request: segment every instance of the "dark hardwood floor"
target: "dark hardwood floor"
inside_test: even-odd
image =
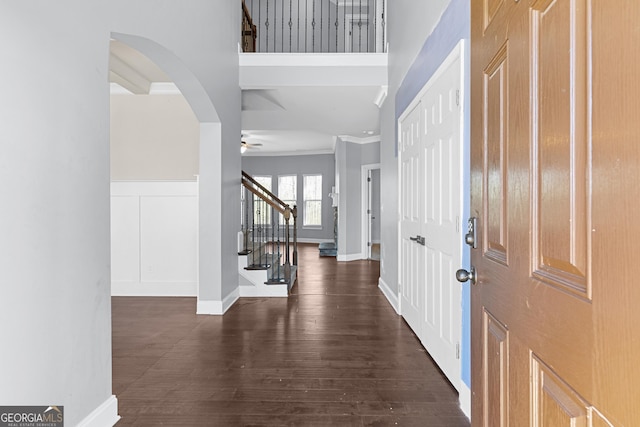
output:
[[[289,298],[242,298],[223,316],[197,316],[195,298],[113,297],[113,392],[118,399],[121,419],[117,426],[446,426],[470,426],[458,406],[456,392],[442,375],[406,324],[394,311],[377,287],[380,263],[373,261],[338,263],[331,257],[319,257],[317,245],[300,245],[299,279]]]

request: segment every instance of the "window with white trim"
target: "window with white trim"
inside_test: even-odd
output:
[[[303,180],[303,226],[318,227],[322,226],[322,175],[304,175]]]
[[[278,198],[288,205],[292,208],[297,204],[297,175],[283,175],[278,177]],[[280,224],[285,224],[284,215],[280,215]],[[293,223],[292,219],[290,219],[291,226]]]

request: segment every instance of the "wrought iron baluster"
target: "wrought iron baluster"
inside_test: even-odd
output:
[[[323,52],[323,6],[324,2],[322,0],[320,3],[320,41],[319,52]]]
[[[339,9],[338,2],[336,2],[335,17],[335,44],[335,52],[338,52],[338,43],[339,23]]]
[[[381,27],[382,35],[382,47],[381,52],[386,52],[385,35],[386,35],[385,26],[386,26],[385,19],[385,10],[386,0],[383,0],[382,3]]]
[[[274,14],[274,22],[273,31],[274,29],[273,38],[273,52],[276,52],[277,34],[277,0],[274,0],[274,6],[273,4]]]
[[[279,280],[281,277],[281,249],[280,236],[281,232],[279,224],[278,226],[278,230],[277,251],[277,257],[278,261],[277,270],[277,276]]]
[[[308,44],[307,40],[308,36],[308,0],[305,0],[305,52],[307,52],[307,48]]]
[[[251,201],[251,208],[252,212],[251,219],[251,238],[250,242],[251,244],[251,258],[253,261],[253,253],[255,249],[255,218],[254,199],[252,196]]]
[[[297,47],[297,52],[300,52],[300,0],[297,0]]]
[[[264,229],[263,224],[263,218],[262,220],[263,214],[262,207],[263,203],[261,199],[259,199],[258,202],[258,246],[257,265],[261,265],[262,255],[262,245]]]
[[[362,53],[362,0],[359,0],[359,18],[358,22],[359,32],[358,51]]]
[[[289,20],[288,24],[289,28],[289,51],[291,54],[292,50],[292,28],[293,24],[292,19],[292,0],[290,0],[289,3]]]
[[[260,208],[259,199],[254,195],[254,219],[253,242],[252,261],[252,265],[256,265],[257,262],[259,262],[259,250],[260,232],[261,234],[260,225]],[[258,253],[255,253],[257,249]],[[255,257],[258,256],[258,259]]]
[[[267,216],[267,203],[262,199],[262,208],[265,213],[262,223],[262,235],[261,256],[261,265],[263,266],[267,264],[265,254],[266,256],[266,243],[268,239],[268,230],[267,225],[268,227]]]
[[[370,4],[371,0],[367,0],[367,26],[366,24],[367,32],[367,45],[366,52],[370,52],[369,41],[370,27],[369,22],[369,18],[371,15],[371,10]]]
[[[351,3],[351,10],[350,27],[350,52],[354,52],[354,41],[353,43],[354,36],[353,32],[354,30],[353,25],[354,27],[354,1],[356,0],[352,0]]]
[[[266,11],[266,18],[265,25],[266,29],[265,30],[266,38],[265,42],[266,46],[266,52],[270,51],[269,50],[269,25],[270,27],[269,20],[269,0],[267,0]]]
[[[346,24],[346,12],[347,8],[346,3],[343,8],[343,52],[346,52],[346,37],[347,33]]]
[[[377,33],[376,35],[377,29],[377,24],[378,10],[377,3],[378,2],[374,3],[374,14],[373,12],[374,20],[374,37],[375,41],[374,44],[375,44],[374,48],[374,52],[378,52],[377,41]]]
[[[271,211],[271,241],[269,242],[270,254],[273,250],[273,244],[275,237],[275,227],[276,227],[274,218],[276,217],[276,212],[274,208],[272,206]],[[268,263],[269,264],[273,265],[274,260],[272,259]],[[269,280],[273,280],[273,267],[272,269],[272,277],[267,279]],[[274,255],[271,255],[271,259],[273,256]]]
[[[315,24],[316,26],[315,17],[315,0],[312,0],[312,52],[315,52]]]
[[[284,3],[282,3],[283,0],[281,0],[281,48],[281,52],[284,52]]]

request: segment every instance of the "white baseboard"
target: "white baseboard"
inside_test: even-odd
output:
[[[364,254],[359,253],[355,254],[348,254],[344,255],[338,254],[337,257],[337,261],[342,262],[346,262],[366,259],[366,257],[362,255]]]
[[[197,300],[197,307],[196,314],[205,315],[223,315],[222,305],[222,301],[213,301]]]
[[[128,282],[111,282],[111,296],[159,296],[182,297],[197,297],[197,282],[174,283]]]
[[[471,391],[469,387],[462,381],[460,382],[459,399],[460,406],[463,412],[467,417],[467,418],[471,419]]]
[[[238,300],[240,296],[238,287],[237,289],[236,287],[232,292],[223,299],[222,304],[222,314],[226,313],[227,310]]]
[[[221,301],[215,301],[197,300],[197,309],[196,314],[207,315],[223,315],[238,299],[240,297],[238,288],[237,288]]]
[[[118,405],[116,397],[112,395],[80,422],[77,426],[80,427],[112,427],[120,420],[120,416],[118,414]]]
[[[379,283],[378,287],[383,293],[392,307],[393,307],[397,314],[400,314],[400,308],[398,302],[398,297],[396,292],[395,294],[381,277],[379,279]]]

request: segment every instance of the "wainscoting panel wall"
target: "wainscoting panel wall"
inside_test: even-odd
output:
[[[198,225],[198,199],[197,182],[168,182],[112,182],[111,187],[111,261],[112,295],[175,296],[197,296],[197,247]]]

